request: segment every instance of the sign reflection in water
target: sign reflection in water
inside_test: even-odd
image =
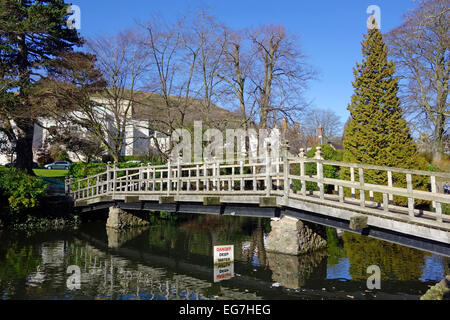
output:
[[[214,281],[215,283],[230,279],[234,277],[234,263],[228,263],[230,264],[226,264],[216,265],[214,267]]]

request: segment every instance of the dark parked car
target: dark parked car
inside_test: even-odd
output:
[[[71,163],[67,161],[56,161],[56,162],[49,164],[45,165],[44,167],[45,169],[54,170],[68,170],[70,167]]]

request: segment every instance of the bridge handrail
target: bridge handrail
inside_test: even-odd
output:
[[[408,174],[428,176],[433,176],[442,178],[446,178],[450,179],[450,173],[444,172],[427,171],[421,170],[409,169],[390,167],[380,166],[365,164],[349,163],[338,161],[326,160],[310,158],[289,158],[290,164],[311,163],[321,163],[325,165],[337,166],[357,169],[360,168],[370,170],[386,171],[390,171],[395,173]]]
[[[334,190],[339,202],[345,203],[344,188],[351,189],[352,197],[356,199],[356,191],[359,190],[359,205],[362,209],[367,205],[366,196],[367,191],[372,201],[374,194],[382,195],[382,207],[385,212],[389,212],[391,206],[394,202],[394,196],[406,198],[408,203],[407,209],[410,218],[415,218],[415,200],[429,201],[432,205],[430,213],[438,223],[450,223],[443,220],[443,204],[450,205],[450,195],[439,193],[436,178],[450,178],[450,173],[423,171],[363,164],[349,163],[338,161],[324,160],[319,150],[315,158],[297,157],[290,156],[284,151],[282,157],[272,159],[268,156],[249,159],[241,159],[233,164],[218,160],[212,161],[186,163],[169,161],[167,165],[143,165],[139,167],[123,168],[108,164],[105,172],[76,181],[71,178],[66,181],[66,190],[76,199],[88,199],[103,195],[126,194],[147,194],[170,195],[193,192],[197,194],[206,194],[237,191],[245,195],[261,195],[282,197],[286,199],[298,193],[307,196],[306,182],[317,184],[319,191],[319,200],[325,200],[325,185],[334,185]],[[324,176],[324,165],[342,168],[350,168],[350,180],[329,178]],[[367,183],[364,178],[365,170],[374,170],[387,172],[387,185]],[[414,189],[413,179],[416,175],[430,177],[431,190],[427,191]],[[404,174],[407,182],[402,187],[394,186],[393,173]],[[316,167],[316,175],[306,175],[306,167],[307,163],[314,163]],[[296,165],[300,166],[300,174],[292,174],[292,168]],[[299,181],[301,190],[294,191],[294,181]],[[123,172],[124,176],[118,177]]]

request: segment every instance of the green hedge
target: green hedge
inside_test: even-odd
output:
[[[72,164],[69,170],[69,175],[72,176],[75,182],[79,180],[84,179],[88,177],[93,176],[106,172],[107,164],[103,163],[93,163],[89,164],[81,163]],[[121,169],[134,168],[138,168],[144,164],[146,165],[150,162],[132,163],[127,162],[123,163],[117,163],[117,167]],[[87,181],[73,184],[73,190],[77,190],[81,188],[85,188],[87,185]],[[95,177],[94,179],[89,179],[89,184],[94,186],[97,182]],[[119,178],[125,175],[125,171],[117,173],[117,177]],[[159,165],[163,162],[156,161],[149,164],[153,165]]]
[[[38,207],[40,198],[46,195],[47,186],[43,182],[43,181],[35,177],[30,176],[20,169],[12,168],[6,168],[0,167],[0,207],[6,207],[10,213],[20,214],[24,212],[28,209]]]
[[[107,164],[103,163],[92,163],[88,164],[82,163],[75,163],[71,165],[69,171],[69,175],[73,177],[75,181],[86,178],[90,176],[96,175],[106,171]],[[125,162],[117,163],[117,167],[121,169],[131,168],[135,168],[139,167],[143,164],[160,165],[165,163],[158,161],[148,162],[144,162],[138,163],[133,163]]]

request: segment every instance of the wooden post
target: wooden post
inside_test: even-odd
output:
[[[299,158],[300,156],[300,174],[302,178],[301,181],[302,195],[305,196],[306,196],[306,180],[304,179],[306,175],[305,162],[305,157],[306,159],[305,153],[303,147],[300,151]]]
[[[314,158],[318,160],[317,165],[317,178],[321,181],[318,183],[320,198],[322,200],[324,200],[324,185],[323,181],[324,177],[323,172],[323,164],[321,161],[323,160],[322,156],[321,147],[317,147],[317,150]]]
[[[392,171],[387,171],[388,179],[388,187],[392,188],[393,186],[393,184]],[[388,199],[390,204],[393,204],[394,200],[393,195],[391,194],[389,194]]]
[[[344,203],[344,188],[341,186],[338,187],[339,191],[339,201],[342,203]]]
[[[253,191],[257,192],[257,180],[256,175],[257,173],[256,166],[254,163],[252,168],[253,178]]]
[[[436,208],[436,218],[437,222],[442,223],[443,221],[442,206],[440,202],[436,202],[435,204]]]
[[[241,175],[240,184],[240,190],[241,192],[245,190],[245,184],[243,176],[244,172],[244,166],[245,156],[244,154],[244,158],[240,160],[240,177]]]
[[[431,187],[431,192],[434,194],[438,193],[437,192],[436,177],[437,176],[432,176],[430,177]],[[432,203],[432,208],[433,208],[435,212],[436,210],[436,203],[434,200]]]
[[[70,195],[73,187],[72,188],[73,182],[73,176],[69,176],[69,177],[70,178],[66,179],[65,186],[66,195]]]
[[[171,178],[172,172],[171,161],[169,157],[168,163],[168,167],[167,182],[167,196],[169,196],[171,192],[172,187],[171,186]]]
[[[181,190],[182,185],[181,178],[182,174],[181,167],[181,158],[182,160],[181,154],[178,158],[177,165],[177,180],[176,184],[177,188],[177,194],[178,196]]]
[[[289,148],[289,144],[287,140],[286,139],[282,146],[283,167],[284,181],[284,194],[285,202],[287,205],[290,190],[289,181],[289,161],[288,156]]]
[[[151,191],[151,183],[153,179],[152,174],[152,169],[150,165],[151,164],[147,164],[146,175],[145,187],[145,191]]]
[[[113,167],[113,195],[115,195],[117,188],[117,162],[114,162]]]
[[[272,188],[271,169],[272,169],[271,160],[270,156],[269,149],[270,148],[266,147],[266,197],[270,197]]]
[[[207,191],[208,192],[210,188],[209,189],[210,185],[210,184],[208,176],[208,170],[206,160],[205,160],[204,164],[204,168],[203,173],[205,181],[204,184],[204,190],[202,191]],[[206,190],[205,189],[206,187]]]
[[[188,175],[187,190],[188,191],[192,190],[191,189],[191,179],[192,169],[191,171],[192,167],[190,166],[189,165]]]
[[[145,164],[141,164],[141,166],[139,170],[139,175],[138,190],[140,191],[144,191],[145,189],[144,172],[144,170]],[[144,185],[144,190],[143,188]]]
[[[413,192],[412,175],[410,174],[406,174],[407,186],[407,190],[409,195],[410,193],[411,197],[408,197],[408,208],[409,216],[412,218],[414,218],[414,199],[412,196]]]
[[[361,207],[365,208],[365,191],[364,189],[360,189],[360,203]],[[363,187],[364,187],[364,172],[363,168],[359,168],[359,174],[360,186]]]
[[[355,182],[355,172],[354,167],[352,167],[350,168],[351,178],[351,182]],[[356,190],[355,188],[351,188],[352,198],[356,199]]]
[[[154,167],[152,171],[152,179],[153,183],[152,188],[153,191],[156,191],[156,168]]]
[[[200,191],[200,167],[197,163],[196,168],[196,175],[197,179],[196,184],[196,191]]]
[[[383,210],[386,212],[390,211],[389,210],[389,203],[388,194],[384,193],[383,193]]]
[[[87,181],[87,197],[91,196],[90,195],[90,186],[91,188],[90,184],[90,180],[88,176]]]
[[[214,157],[215,171],[215,177],[216,175],[215,182],[215,188],[217,192],[221,191],[221,187],[220,172],[220,163],[218,158]]]

